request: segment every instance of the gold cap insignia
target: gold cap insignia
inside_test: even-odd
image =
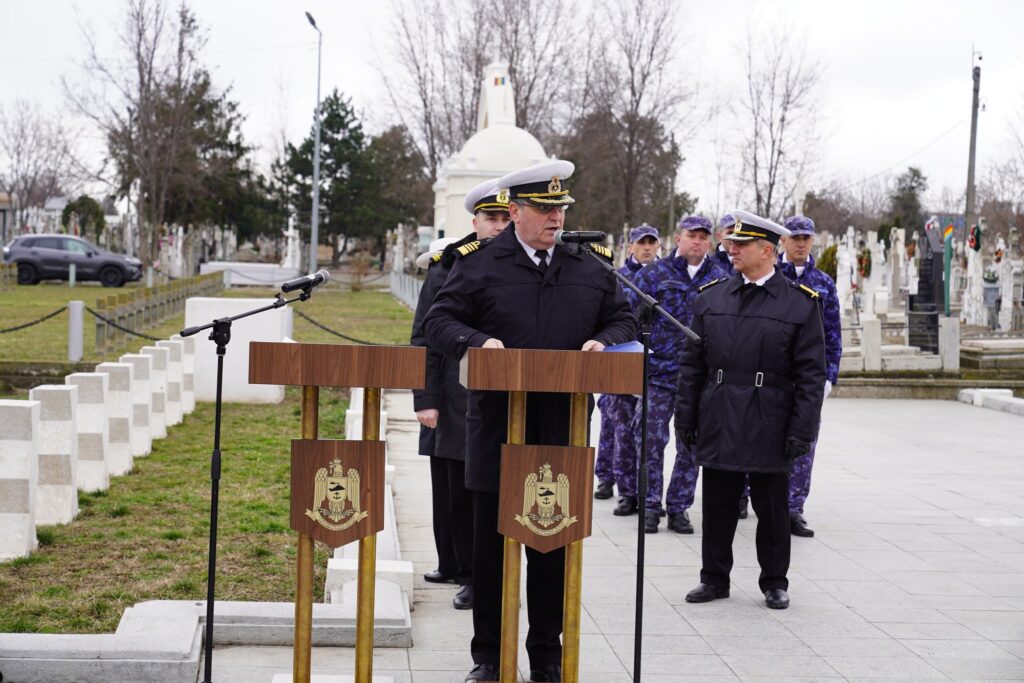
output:
[[[508,204],[510,199],[510,193],[508,188],[503,188],[497,193],[496,198],[496,202],[502,204]]]
[[[553,176],[548,186],[548,193],[556,193],[561,192],[561,184],[559,176]]]

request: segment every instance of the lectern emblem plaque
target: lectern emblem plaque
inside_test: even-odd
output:
[[[522,515],[515,515],[515,521],[524,526],[534,533],[541,536],[553,536],[569,526],[577,522],[577,518],[570,514],[569,505],[570,497],[569,492],[570,484],[568,476],[563,473],[554,476],[551,465],[546,463],[539,468],[537,473],[528,474],[525,481]]]
[[[313,508],[305,511],[306,515],[328,529],[334,531],[340,531],[350,527],[366,517],[369,513],[360,509],[360,475],[357,469],[349,468],[346,473],[339,458],[334,458],[327,467],[322,467],[317,470],[314,483]]]

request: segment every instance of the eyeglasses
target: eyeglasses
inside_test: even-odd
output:
[[[524,206],[528,206],[539,213],[548,214],[557,211],[565,212],[569,209],[568,205],[535,205],[527,202]]]

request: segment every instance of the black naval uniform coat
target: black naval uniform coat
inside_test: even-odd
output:
[[[618,285],[593,258],[579,251],[575,245],[556,245],[548,270],[543,274],[519,243],[511,223],[506,230],[476,250],[458,259],[424,321],[427,343],[458,363],[469,347],[480,347],[489,337],[501,340],[506,348],[579,350],[586,341],[594,339],[608,346],[636,339],[637,323]],[[498,493],[501,444],[507,440],[507,392],[468,392],[466,464],[467,489]],[[570,394],[531,393],[527,399],[526,444],[568,445]]]
[[[480,347],[489,337],[501,340],[506,348],[579,350],[590,338],[609,345],[636,339],[637,324],[619,286],[594,259],[573,246],[555,245],[548,270],[542,272],[518,242],[513,223],[503,233],[458,259],[423,323],[429,347],[441,350],[453,361],[461,359],[469,347]],[[466,487],[474,491],[473,584],[474,588],[472,656],[475,663],[499,666],[503,537],[497,532],[501,444],[507,440],[508,393],[471,391],[467,402]],[[564,548],[545,553],[526,548],[529,627],[525,643],[532,670],[560,663],[564,572]],[[564,445],[568,443],[570,394],[530,393],[526,401],[526,444]]]
[[[818,433],[826,373],[824,336],[819,298],[790,281],[778,270],[761,286],[745,284],[741,273],[709,286],[695,299],[692,329],[703,339],[701,344],[688,344],[685,348],[678,382],[675,416],[677,433],[696,430],[696,461],[704,467],[702,483],[702,556],[701,583],[727,590],[733,564],[732,547],[737,521],[737,505],[744,488],[744,473],[749,473],[751,501],[757,516],[756,550],[761,571],[758,581],[761,591],[788,588],[791,541],[788,507],[788,474],[791,463],[784,453],[787,436],[811,443]]]
[[[791,436],[810,444],[817,438],[826,377],[824,334],[819,300],[790,281],[777,269],[762,287],[745,285],[741,273],[707,288],[695,299],[692,329],[703,339],[701,344],[686,344],[679,376],[675,409],[676,431],[695,430],[697,435],[696,459],[705,468],[742,472],[789,472],[790,462],[785,455],[785,439]],[[762,387],[755,387],[758,372],[763,373]]]
[[[428,347],[426,367],[426,380],[424,389],[413,389],[414,410],[438,409],[439,413],[437,428],[428,430],[434,440],[430,452],[425,452],[422,448],[420,453],[448,459],[464,460],[466,436],[465,419],[467,403],[467,391],[459,382],[459,363],[427,344],[423,326],[423,322],[437,295],[447,279],[455,260],[455,249],[462,245],[475,239],[475,234],[471,233],[467,238],[446,246],[439,260],[430,264],[418,300],[413,323],[411,345]],[[421,431],[421,445],[424,438]]]

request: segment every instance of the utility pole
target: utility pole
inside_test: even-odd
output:
[[[317,258],[319,218],[320,166],[320,139],[321,131],[320,108],[320,91],[322,44],[322,34],[311,14],[307,11],[305,14],[310,24],[318,33],[318,58],[317,81],[317,92],[315,114],[315,134],[313,168],[311,222],[311,234],[309,250],[309,272],[315,271],[318,265]]]
[[[668,219],[669,223],[664,234],[668,235],[672,234],[675,227],[675,185],[677,177],[677,170],[674,166],[673,174],[669,190],[669,206]],[[670,136],[670,150],[674,155],[675,149],[674,132]]]
[[[966,198],[965,223],[968,234],[972,225],[977,222],[975,210],[975,169],[977,130],[979,107],[979,99],[981,68],[980,63],[982,56],[980,52],[974,51],[972,45],[972,71],[973,87],[971,127]]]

